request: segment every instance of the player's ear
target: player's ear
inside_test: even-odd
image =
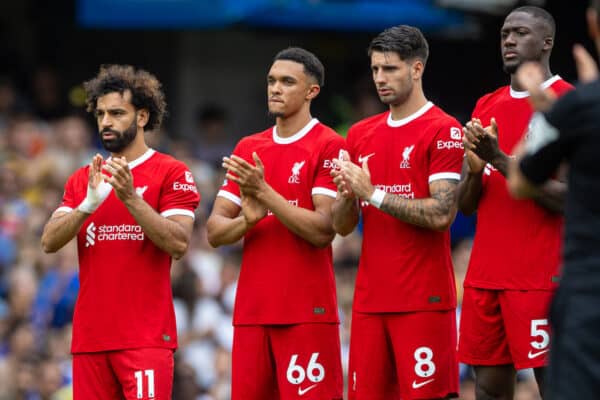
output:
[[[147,109],[139,109],[137,113],[137,120],[136,122],[137,126],[142,128],[145,127],[149,120],[149,113]]]
[[[423,61],[419,59],[415,59],[412,63],[410,67],[411,69],[412,79],[415,80],[420,80],[422,77],[424,70],[425,65],[424,65]]]
[[[548,36],[544,38],[544,42],[543,49],[545,51],[551,51],[553,47],[554,43],[554,38],[550,36]]]
[[[317,84],[310,84],[307,91],[306,100],[312,100],[317,97],[317,96],[320,92],[320,86]]]

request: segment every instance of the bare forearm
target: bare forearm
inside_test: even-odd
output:
[[[358,218],[359,216],[357,200],[355,199],[349,199],[341,197],[338,192],[338,196],[332,206],[332,211],[333,227],[335,231],[343,236],[350,234],[354,229],[358,223]]]
[[[477,210],[482,190],[482,172],[476,173],[472,173],[466,172],[457,187],[458,207],[463,214],[470,215]]]
[[[453,222],[456,215],[457,208],[456,203],[456,183],[440,186],[429,198],[419,199],[406,199],[398,195],[386,194],[381,205],[381,210],[407,223],[434,230],[441,231],[447,230]]]
[[[189,237],[184,229],[181,225],[162,216],[158,213],[140,197],[136,197],[124,202],[127,208],[136,221],[142,228],[146,236],[160,249],[170,254],[173,258],[178,259],[182,257],[187,250],[189,242]]]
[[[275,191],[271,189],[259,195],[258,199],[291,231],[315,246],[320,247],[324,247],[331,243],[335,235],[332,225],[331,215],[291,205],[285,198]]]
[[[207,230],[208,240],[212,247],[218,247],[235,243],[241,239],[250,228],[243,215],[234,218],[230,218],[219,215],[212,215],[207,221]]]
[[[505,177],[508,175],[508,167],[510,159],[506,154],[501,151],[498,151],[500,152],[491,159],[487,161],[495,168]]]
[[[54,216],[48,221],[44,228],[41,239],[41,244],[44,251],[48,253],[56,252],[76,236],[84,222],[90,214],[84,213],[76,209],[75,209],[70,212]]]
[[[564,204],[567,187],[566,183],[555,180],[550,180],[540,187],[538,191],[533,198],[536,203],[549,211],[556,213],[564,213]]]

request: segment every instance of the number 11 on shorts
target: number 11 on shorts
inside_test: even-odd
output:
[[[148,370],[141,370],[135,371],[134,375],[136,380],[137,390],[137,398],[142,399],[144,395],[143,378],[144,374],[147,378],[147,384],[148,398],[155,398],[154,375],[154,370],[150,369]]]

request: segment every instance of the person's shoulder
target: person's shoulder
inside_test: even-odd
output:
[[[241,138],[237,143],[236,148],[246,147],[247,146],[251,146],[257,143],[267,141],[272,141],[273,135],[273,127],[264,130],[263,131],[249,134]]]
[[[429,113],[430,118],[434,118],[440,125],[456,125],[461,126],[461,125],[456,118],[445,111],[445,110],[438,106],[434,105],[431,110],[431,113]]]
[[[390,111],[384,111],[384,112],[368,117],[358,121],[352,125],[350,127],[348,131],[348,136],[351,136],[352,132],[359,131],[363,132],[372,130],[373,128],[386,123],[387,117]]]
[[[85,165],[78,168],[72,173],[68,179],[71,181],[77,181],[83,179],[87,182],[87,181],[89,174],[89,168],[90,168],[89,164]]]
[[[313,128],[316,132],[318,137],[322,140],[327,142],[334,141],[343,141],[343,137],[332,128],[330,126],[326,125],[319,121]]]
[[[478,99],[476,103],[475,109],[481,108],[486,106],[492,104],[496,103],[499,99],[506,97],[509,93],[509,86],[505,85],[500,87],[493,91],[485,94]]]
[[[562,96],[568,92],[573,90],[575,87],[571,84],[560,77],[560,76],[556,75],[552,80],[551,85],[550,83],[549,87],[553,93],[554,92],[557,96]]]
[[[154,163],[159,165],[161,169],[169,170],[172,169],[180,169],[184,168],[184,169],[188,170],[189,168],[183,161],[179,160],[172,156],[168,154],[157,151],[156,150],[148,160],[150,163]]]

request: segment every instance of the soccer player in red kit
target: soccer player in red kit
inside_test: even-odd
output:
[[[549,304],[558,280],[561,251],[562,210],[561,200],[566,188],[564,183],[554,181],[547,184],[543,193],[534,200],[516,201],[508,193],[505,180],[509,158],[528,126],[533,111],[528,101],[529,93],[524,90],[515,79],[515,71],[524,61],[537,60],[543,64],[546,80],[542,86],[560,96],[572,86],[550,72],[549,61],[554,39],[555,25],[553,17],[542,8],[526,6],[514,10],[507,16],[501,29],[501,47],[504,69],[511,77],[510,84],[480,98],[473,112],[473,118],[465,128],[464,142],[466,152],[462,180],[458,189],[459,207],[465,215],[477,211],[477,224],[472,253],[465,281],[460,326],[459,359],[475,367],[477,399],[513,399],[516,369],[533,368],[540,388],[550,342],[550,334],[547,316]]]
[[[98,153],[88,166],[80,168],[67,180],[63,200],[46,225],[42,237],[42,248],[48,252],[57,251],[73,238],[77,237],[80,272],[80,289],[74,313],[72,337],[74,400],[139,399],[170,399],[173,379],[173,352],[178,347],[170,281],[171,260],[182,257],[188,246],[199,196],[191,173],[183,163],[150,148],[145,144],[144,133],[160,127],[166,104],[160,82],[149,72],[129,66],[113,65],[102,67],[96,77],[85,83],[88,110],[94,113],[104,148],[112,154],[105,160]]]
[[[244,138],[238,143],[230,157],[225,157],[223,165],[228,171],[207,223],[208,238],[213,247],[244,240],[242,264],[237,290],[233,320],[234,328],[232,386],[232,400],[277,400],[298,399],[330,400],[342,398],[342,377],[337,306],[330,244],[335,234],[332,227],[331,207],[336,195],[336,188],[329,174],[344,142],[340,136],[311,116],[310,106],[323,84],[324,68],[315,55],[303,49],[291,47],[278,53],[267,75],[268,110],[276,119],[276,126]]]
[[[349,372],[349,398],[359,400],[436,399],[455,397],[458,392],[458,364],[456,350],[456,291],[450,253],[449,228],[456,214],[455,190],[459,180],[463,153],[460,124],[426,98],[422,88],[422,78],[428,56],[428,43],[418,28],[402,25],[387,29],[376,37],[369,46],[372,75],[380,100],[390,106],[388,111],[360,121],[350,128],[347,138],[348,153],[342,151],[342,159],[334,160],[340,168],[332,172],[339,191],[333,207],[334,229],[344,236],[357,226],[360,209],[364,223],[363,242],[355,288],[351,330]]]

